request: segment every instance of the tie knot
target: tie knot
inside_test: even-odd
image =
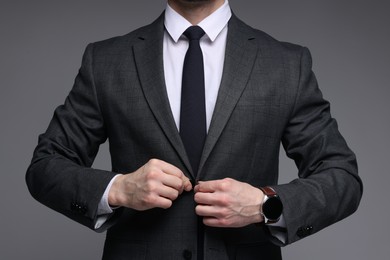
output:
[[[187,29],[183,34],[190,40],[200,40],[200,39],[205,33],[203,29],[201,27],[197,26],[191,26],[187,28]]]

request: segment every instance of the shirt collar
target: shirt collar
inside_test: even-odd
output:
[[[214,12],[203,20],[198,24],[205,32],[205,33],[211,41],[215,40],[219,34],[227,24],[232,14],[229,5],[228,0],[225,0],[224,4],[220,7]],[[174,10],[167,4],[165,12],[165,18],[164,22],[166,30],[175,42],[177,42],[181,36],[188,27],[192,26],[192,24]]]

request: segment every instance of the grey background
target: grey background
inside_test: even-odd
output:
[[[144,0],[140,1],[113,0],[109,1],[33,1],[0,1],[0,120],[0,161],[1,170],[0,193],[0,225],[2,231],[0,237],[0,259],[100,259],[105,234],[98,234],[37,203],[29,194],[25,185],[24,176],[39,134],[45,130],[56,106],[62,103],[70,89],[80,64],[82,54],[87,43],[126,33],[153,20],[158,16],[165,6],[165,1]],[[284,259],[387,259],[390,253],[388,244],[390,211],[388,201],[390,177],[388,168],[389,158],[390,106],[388,101],[389,95],[390,30],[389,2],[381,0],[330,1],[310,0],[283,1],[279,0],[265,1],[231,0],[230,3],[235,13],[250,25],[261,29],[281,40],[298,43],[310,47],[314,61],[314,69],[325,97],[332,102],[332,115],[338,119],[340,130],[358,157],[360,173],[365,185],[365,192],[360,208],[353,216],[318,233],[283,249]],[[281,154],[280,183],[287,182],[296,177],[296,167]],[[107,145],[103,145],[94,167],[110,169]]]

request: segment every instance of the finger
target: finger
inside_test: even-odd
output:
[[[183,174],[181,170],[175,166],[171,164],[161,160],[157,159],[150,159],[145,166],[145,168],[152,169],[163,172],[167,174],[173,175],[180,178]]]
[[[148,163],[148,164],[156,169],[156,168],[163,173],[164,173],[171,176],[181,179],[182,183],[181,184],[177,184],[179,183],[171,181],[173,180],[172,178],[164,179],[164,184],[172,187],[176,189],[182,194],[183,190],[189,191],[192,189],[192,185],[190,181],[183,173],[180,169],[173,165],[164,161],[156,159],[151,159]]]
[[[198,205],[195,207],[195,211],[198,216],[208,217],[212,217],[219,218],[223,217],[222,211],[222,208],[208,205]]]
[[[223,220],[213,217],[205,217],[203,218],[203,222],[206,226],[215,227],[226,227],[230,225],[225,224],[223,221]]]
[[[180,194],[182,193],[185,188],[186,191],[190,191],[192,189],[192,185],[189,180],[183,173],[180,169],[173,165],[164,161],[158,160],[157,162],[160,170],[167,175],[173,176],[174,177],[179,178],[183,181],[180,185],[176,183],[169,182],[165,184],[173,187],[178,190]]]
[[[161,165],[160,164],[160,168],[164,173],[181,178],[184,174],[183,173],[180,169],[173,165],[164,161],[160,161]]]
[[[190,191],[192,188],[192,186],[191,182],[188,177],[181,173],[181,183],[177,182],[176,177],[178,180],[177,174],[172,174],[166,173],[167,176],[171,176],[166,179],[167,183],[165,184],[173,187],[178,190],[180,194],[184,191],[182,190]]]
[[[208,193],[198,192],[194,195],[194,199],[198,204],[209,205],[214,205],[218,204],[218,196],[214,193]]]
[[[172,205],[172,200],[169,199],[164,197],[156,197],[154,200],[152,206],[151,204],[151,208],[156,208],[154,207],[166,209],[171,207]]]
[[[179,191],[173,188],[165,186],[162,186],[157,192],[157,194],[161,197],[167,198],[168,199],[172,201],[176,199],[177,199],[178,195],[179,195]]]
[[[199,181],[197,185],[195,187],[194,191],[197,192],[213,192],[217,190],[219,188],[221,180],[213,180],[211,181]]]
[[[190,191],[192,188],[192,184],[189,179],[190,178],[187,178],[183,173],[183,177],[182,177],[184,189],[186,191]]]
[[[173,188],[181,193],[182,192],[184,188],[184,184],[182,179],[175,176],[170,175],[166,174],[163,174],[161,177],[161,181],[163,185]]]

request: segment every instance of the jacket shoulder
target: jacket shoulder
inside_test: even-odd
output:
[[[259,29],[257,29],[247,24],[238,18],[233,15],[231,24],[229,26],[233,28],[241,33],[247,35],[247,37],[252,39],[256,43],[257,43],[260,48],[264,53],[273,54],[277,54],[277,53],[285,55],[292,54],[296,54],[300,55],[302,51],[305,47],[298,44],[293,43],[279,40],[275,38],[269,34]]]
[[[99,51],[128,50],[132,48],[130,47],[140,41],[144,40],[146,38],[154,37],[156,38],[163,33],[163,13],[155,21],[150,24],[144,26],[134,30],[124,35],[114,37],[99,41],[91,43],[95,51]]]
[[[296,55],[300,56],[302,52],[305,47],[302,46],[298,44],[284,41],[281,41],[275,38],[269,34],[257,29],[253,29],[255,32],[257,36],[257,41],[260,47],[264,50],[269,53],[279,53],[285,55]]]

